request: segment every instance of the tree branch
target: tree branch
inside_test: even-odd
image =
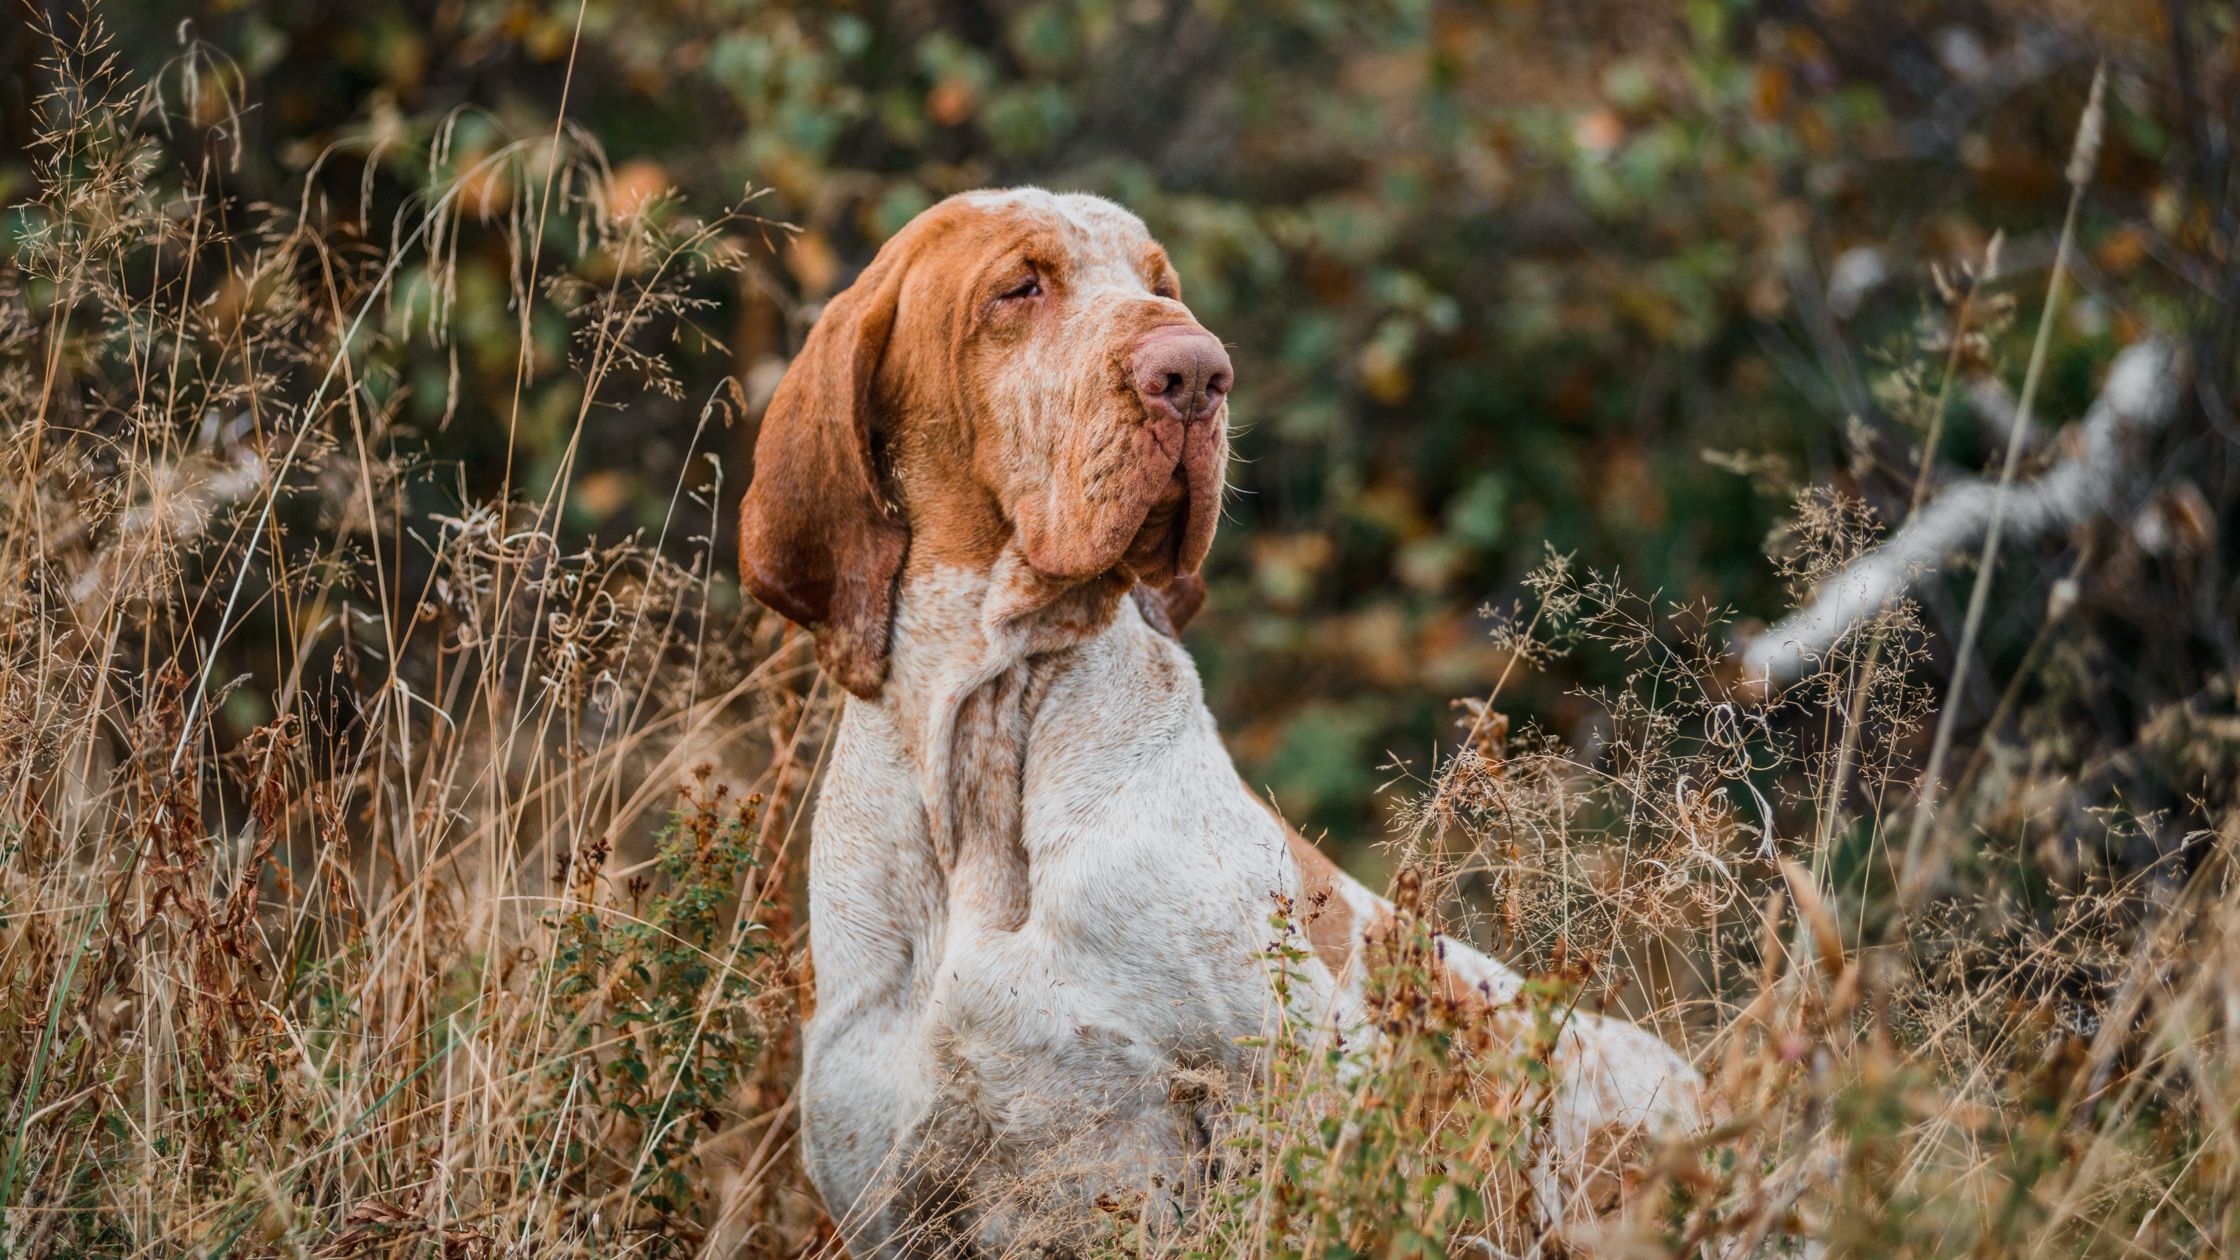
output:
[[[1744,678],[1771,688],[1794,680],[1856,628],[1942,566],[1945,556],[1979,544],[1990,524],[1996,486],[1989,478],[1973,478],[1951,485],[1926,504],[1888,540],[1821,584],[1810,601],[1755,637],[1736,645]],[[2145,439],[2171,423],[2180,397],[2181,357],[2174,343],[2156,338],[2126,349],[2115,360],[2101,394],[2086,415],[2076,448],[2035,480],[2011,490],[2005,509],[2006,529],[2021,540],[2069,530],[2099,512],[2117,512],[2135,502],[2146,487],[2140,456]]]

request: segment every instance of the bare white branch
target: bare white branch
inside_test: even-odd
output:
[[[2011,389],[1996,376],[1986,374],[1973,379],[1964,388],[1964,395],[1971,408],[1991,432],[1984,444],[2002,450],[2014,439],[2013,431],[2021,418],[2018,403]],[[2021,438],[2026,452],[2038,445],[2033,433],[2026,431]]]
[[[1771,686],[1793,681],[1851,632],[1940,567],[1948,555],[1978,545],[1989,525],[1996,496],[1996,482],[1978,477],[1953,484],[1929,502],[1884,543],[1821,584],[1810,601],[1737,649],[1745,677]],[[2115,359],[2101,393],[2085,417],[2077,448],[2032,482],[2012,488],[2005,505],[2006,528],[2018,538],[2034,538],[2072,528],[2097,513],[2118,511],[2134,502],[2145,486],[2139,456],[2143,438],[2171,422],[2180,396],[2179,350],[2170,341],[2150,340],[2128,348]]]

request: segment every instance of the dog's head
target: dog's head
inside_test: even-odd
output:
[[[854,694],[876,696],[884,679],[894,588],[904,562],[986,568],[1010,547],[1050,587],[1116,578],[1165,590],[1155,609],[1179,626],[1199,599],[1196,571],[1209,548],[1224,486],[1226,399],[1234,374],[1224,349],[1181,302],[1179,282],[1163,251],[1133,214],[1099,198],[1022,190],[955,196],[924,212],[888,242],[854,284],[830,301],[765,412],[740,527],[742,580],[762,602],[815,631],[821,663]]]

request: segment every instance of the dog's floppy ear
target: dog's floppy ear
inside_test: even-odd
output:
[[[903,271],[900,259],[883,256],[827,305],[767,407],[755,446],[752,479],[741,507],[740,568],[743,584],[764,604],[814,632],[819,662],[848,691],[866,699],[877,696],[886,676],[894,589],[908,541],[908,529],[881,491],[873,453],[875,373],[892,329]]]
[[[1181,631],[1202,607],[1206,597],[1206,587],[1203,577],[1195,573],[1175,577],[1162,587],[1154,587],[1138,583],[1132,592],[1147,622],[1171,638],[1178,638]]]

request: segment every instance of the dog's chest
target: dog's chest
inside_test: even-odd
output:
[[[824,1009],[836,999],[928,1016],[960,1035],[1023,1035],[1077,1016],[1172,1045],[1223,1046],[1260,1028],[1269,989],[1265,958],[1276,895],[1297,893],[1280,825],[1244,791],[1196,693],[1194,673],[1171,643],[1141,640],[1101,646],[1036,686],[1033,720],[1023,732],[1012,775],[968,777],[953,788],[951,827],[966,833],[944,843],[921,773],[926,759],[877,708],[851,706],[818,809],[812,869],[813,927]],[[1007,813],[972,793],[1016,793],[1015,862],[990,862],[988,840],[968,833]],[[1022,883],[1021,917],[982,915],[983,887],[1013,877]]]
[[[850,704],[816,813],[811,863],[812,936],[819,1006],[808,1030],[803,1122],[811,1168],[828,1202],[878,1196],[884,1178],[902,1212],[912,1196],[983,1161],[1023,1161],[1051,1192],[1086,1196],[1164,1171],[1169,1183],[1207,1143],[1215,1091],[1244,1082],[1252,1060],[1244,1042],[1272,1030],[1271,915],[1277,894],[1299,895],[1282,828],[1243,788],[1205,710],[1188,658],[1125,611],[1117,631],[1037,674],[1020,690],[1028,720],[1009,728],[1001,706],[960,710],[959,737],[1000,740],[1012,728],[1016,746],[931,756],[909,709]]]

